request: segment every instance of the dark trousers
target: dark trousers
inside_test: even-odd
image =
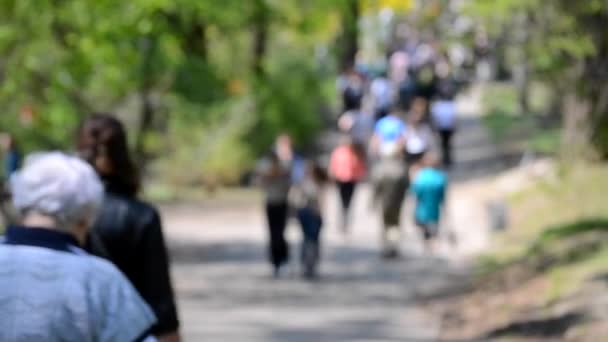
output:
[[[408,168],[412,166],[417,163],[423,158],[426,151],[422,151],[424,152],[416,153],[411,153],[407,152],[405,155],[405,160],[407,164]]]
[[[269,230],[270,243],[269,244],[269,254],[271,263],[277,268],[281,266],[287,262],[289,257],[289,249],[288,244],[285,238],[285,232],[287,224],[288,214],[288,203],[282,203],[276,204],[272,203],[266,203],[266,211]]]
[[[346,213],[350,208],[355,189],[357,184],[353,181],[349,182],[338,182],[337,184],[341,200],[342,208]]]
[[[314,277],[316,273],[316,269],[320,258],[320,246],[319,239],[322,226],[322,219],[319,213],[309,208],[303,208],[298,210],[298,218],[302,227],[303,240],[301,248],[301,261],[304,271],[304,275],[308,277]]]
[[[450,129],[440,129],[439,132],[441,143],[442,155],[442,159],[444,167],[449,167],[453,164],[452,155],[452,139],[454,131]]]
[[[309,241],[314,243],[318,243],[322,225],[322,219],[320,215],[312,209],[308,208],[303,208],[298,210],[298,218],[300,222],[304,239],[304,240]]]

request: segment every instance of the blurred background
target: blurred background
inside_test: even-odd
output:
[[[586,1],[581,4],[504,0],[489,3],[471,0],[433,1],[259,1],[145,1],[128,3],[72,1],[8,1],[2,2],[0,47],[2,51],[1,124],[4,130],[11,131],[27,150],[68,147],[76,124],[84,116],[95,111],[117,112],[132,129],[132,145],[146,174],[173,186],[206,183],[234,186],[279,132],[290,132],[300,145],[310,144],[339,109],[335,88],[336,75],[352,64],[369,71],[387,69],[387,55],[408,43],[427,42],[449,57],[461,82],[485,81],[481,100],[489,128],[499,138],[516,129],[538,130],[529,148],[544,153],[562,152],[577,156],[576,146],[591,143],[596,157],[606,157],[607,148],[603,84],[605,80],[603,17],[605,10],[601,1]]]
[[[262,340],[327,340],[428,338],[518,337],[582,339],[608,335],[605,294],[608,253],[608,165],[608,2],[599,0],[304,0],[99,0],[0,0],[0,132],[12,135],[21,153],[53,149],[72,150],[77,124],[92,112],[114,113],[128,126],[134,158],[145,176],[144,198],[161,205],[174,261],[174,274],[186,339],[256,337]],[[336,86],[338,78],[351,68],[371,79],[389,70],[393,54],[401,51],[447,63],[460,92],[457,99],[461,123],[455,145],[452,200],[460,214],[454,220],[465,246],[456,266],[443,268],[415,258],[388,265],[363,261],[375,232],[363,234],[345,247],[339,237],[329,238],[329,268],[336,271],[322,288],[291,282],[270,286],[258,268],[244,265],[247,259],[263,265],[263,233],[257,208],[260,194],[250,187],[253,169],[280,133],[289,133],[300,151],[324,158],[336,141],[336,123],[342,112],[341,95]],[[375,326],[361,314],[344,325],[335,317],[366,308],[372,302],[379,307]],[[235,305],[243,310],[206,322],[203,317]],[[312,319],[320,309],[334,325],[325,328]],[[414,290],[405,295],[398,288],[408,285],[409,277],[419,278]],[[419,334],[399,332],[401,325],[424,326]],[[400,318],[387,327],[380,324],[387,316]],[[362,218],[371,215],[365,203],[359,203]],[[428,279],[420,276],[431,268],[439,272]],[[243,327],[243,335],[228,332],[234,325]],[[285,322],[272,316],[283,311]],[[293,321],[309,322],[295,329]],[[389,305],[394,314],[381,311]],[[230,288],[232,274],[238,280]]]

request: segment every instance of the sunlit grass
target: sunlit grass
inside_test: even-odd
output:
[[[496,237],[494,242],[495,250],[479,259],[479,271],[484,274],[494,272],[514,262],[533,263],[535,259],[542,256],[559,254],[567,242],[593,233],[608,239],[608,203],[605,199],[605,194],[608,189],[608,165],[583,164],[565,168],[557,178],[551,181],[541,181],[534,186],[509,197],[511,220],[510,228],[504,233]],[[576,268],[579,264],[582,268],[586,262],[594,262],[596,257],[605,257],[605,245],[598,251],[592,251],[579,259],[565,261],[564,265],[555,265],[558,279],[561,267]]]
[[[146,199],[155,203],[190,202],[206,203],[223,204],[238,206],[240,205],[261,202],[261,193],[258,188],[230,187],[209,188],[202,184],[189,186],[184,186],[157,182],[148,185],[144,194]]]

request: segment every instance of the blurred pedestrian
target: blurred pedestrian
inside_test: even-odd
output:
[[[396,258],[399,254],[398,246],[400,239],[400,216],[408,185],[407,166],[400,151],[396,149],[392,151],[383,153],[374,166],[372,177],[372,181],[374,186],[374,201],[381,208],[382,216],[382,255],[386,258]]]
[[[353,143],[352,139],[344,135],[339,146],[332,152],[330,162],[329,172],[332,179],[336,182],[341,202],[341,211],[340,215],[341,229],[344,234],[348,233],[350,224],[350,211],[352,200],[358,184],[366,175],[366,169],[364,151]]]
[[[452,138],[456,129],[456,106],[453,93],[449,90],[441,91],[440,90],[438,99],[433,104],[431,110],[432,119],[434,127],[436,128],[440,138],[440,144],[442,152],[442,160],[444,168],[450,168],[453,162],[452,157]]]
[[[394,92],[393,86],[391,82],[387,77],[386,72],[382,72],[379,76],[373,79],[370,86],[370,93],[372,100],[375,113],[375,117],[376,121],[380,120],[387,115],[390,111],[393,103]]]
[[[365,151],[367,151],[374,132],[375,122],[374,116],[370,112],[361,110],[351,110],[342,115],[339,120],[339,130],[345,134],[349,134],[354,144],[358,146]]]
[[[159,211],[151,205],[138,199],[137,195],[141,185],[138,171],[129,153],[126,131],[120,121],[108,114],[94,114],[82,122],[78,130],[76,146],[79,154],[92,165],[103,182],[105,189],[105,194],[99,214],[93,228],[93,233],[100,237],[105,251],[100,251],[92,242],[88,243],[92,253],[109,258],[126,276],[151,307],[159,320],[150,331],[162,341],[179,341],[179,323],[173,289],[170,277],[170,264]]]
[[[13,136],[9,133],[0,135],[0,148],[2,149],[4,156],[4,169],[3,178],[0,178],[0,213],[4,221],[8,223],[14,223],[15,219],[15,216],[10,204],[10,190],[8,186],[8,181],[11,175],[18,170],[21,160],[21,154],[19,149]]]
[[[320,257],[320,235],[323,223],[322,212],[323,202],[323,193],[327,178],[325,172],[317,165],[313,162],[308,162],[306,168],[306,174],[300,183],[293,187],[292,192],[293,202],[297,210],[298,217],[302,230],[303,241],[301,248],[301,260],[303,271],[303,276],[307,279],[313,279],[317,277],[318,273],[318,265]]]
[[[298,183],[302,178],[304,176],[306,167],[305,168],[306,161],[294,150],[293,141],[289,134],[283,133],[278,136],[276,140],[272,151],[279,160],[283,167],[289,172],[291,184]]]
[[[380,207],[382,214],[382,255],[386,258],[394,258],[399,256],[400,224],[400,215],[408,185],[407,168],[404,156],[406,125],[403,121],[403,110],[399,107],[395,107],[389,116],[385,117],[377,123],[371,149],[374,160],[371,173],[371,179],[373,186],[373,202]]]
[[[288,197],[291,186],[291,177],[290,170],[282,163],[277,153],[272,152],[260,171],[261,183],[265,193],[265,209],[269,231],[269,257],[274,269],[274,274],[275,278],[281,277],[289,260],[289,247],[285,235],[289,211]]]
[[[435,71],[435,67],[433,63],[428,63],[423,65],[422,65],[415,71],[416,89],[416,96],[425,99],[428,103],[435,96],[437,89],[437,77]]]
[[[346,112],[350,110],[357,110],[361,108],[363,98],[365,91],[365,83],[362,75],[353,67],[347,70],[338,80],[338,89],[342,98],[342,103],[343,105],[342,112]]]
[[[410,70],[406,75],[407,75],[398,85],[398,100],[400,107],[405,110],[409,110],[411,106],[413,100],[418,92],[418,84],[415,72]]]
[[[406,131],[406,125],[403,118],[404,114],[403,108],[397,105],[393,107],[392,111],[385,117],[377,122],[374,129],[374,134],[370,146],[370,152],[377,157],[384,154],[391,155],[395,155],[394,150],[403,148],[404,144],[403,138],[404,139]]]
[[[411,189],[416,198],[415,220],[416,224],[420,229],[424,239],[427,252],[432,253],[436,251],[435,241],[439,233],[439,226],[442,208],[445,202],[447,182],[447,176],[437,168],[437,160],[432,153],[427,153],[412,169],[412,184]]]
[[[434,138],[432,130],[428,123],[426,121],[427,101],[423,98],[418,97],[414,101],[411,109],[409,113],[407,129],[405,132],[405,138],[406,160],[410,166],[418,162],[426,152],[432,149],[434,144]]]
[[[4,177],[9,178],[11,174],[18,170],[20,164],[21,158],[21,154],[14,137],[10,134],[7,134],[2,137],[2,148],[5,154],[4,167]]]
[[[82,160],[58,152],[34,155],[27,158],[23,169],[14,173],[11,183],[14,205],[21,215],[21,225],[9,227],[0,245],[0,341],[139,341],[148,336],[155,319],[152,311],[120,271],[112,264],[102,259],[89,255],[79,247],[85,242],[88,229],[93,222],[103,198],[103,187],[94,170]]]
[[[389,61],[390,71],[390,77],[391,81],[395,84],[401,84],[408,76],[408,72],[410,65],[410,60],[409,56],[406,52],[401,50],[398,50],[391,54]]]

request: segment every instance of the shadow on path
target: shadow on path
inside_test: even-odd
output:
[[[284,285],[294,285],[292,289],[314,286],[319,290],[336,288],[343,289],[344,293],[327,293],[333,296],[332,304],[341,298],[345,300],[360,303],[395,304],[395,291],[382,292],[382,288],[399,291],[401,305],[414,298],[428,300],[461,291],[460,287],[453,286],[454,283],[460,283],[466,276],[463,271],[444,260],[406,254],[395,260],[382,260],[377,249],[354,246],[327,246],[323,252],[320,279],[314,282],[303,282],[298,277],[299,247],[291,245],[291,275],[279,281],[273,281],[270,276],[270,267],[267,263],[265,244],[248,241],[232,241],[217,243],[202,243],[170,242],[170,248],[173,264],[177,269],[199,267],[209,272],[205,278],[207,285],[217,284],[225,290],[231,289],[235,292],[226,296],[223,300],[241,304],[245,297],[250,297],[252,302],[258,300],[260,292],[247,293],[248,290],[259,288],[262,292],[267,284]],[[323,291],[315,294],[305,291],[299,294],[310,298],[306,305],[323,303]],[[233,286],[229,279],[245,282],[248,287]],[[299,295],[296,290],[293,299]]]
[[[190,328],[184,333],[191,340],[221,338],[237,341],[247,335],[247,340],[280,341],[331,341],[378,340],[433,341],[439,329],[436,321],[417,308],[419,302],[447,295],[454,291],[454,284],[465,278],[464,272],[446,261],[406,254],[398,260],[387,261],[380,259],[378,249],[329,242],[324,251],[319,280],[311,282],[300,280],[297,257],[299,252],[297,246],[292,246],[292,274],[278,280],[271,278],[263,243],[243,240],[210,243],[171,241],[170,247],[184,325]]]
[[[579,313],[569,313],[562,316],[548,319],[538,320],[532,320],[512,323],[504,327],[495,330],[489,333],[485,338],[517,337],[536,338],[556,338],[560,337],[571,327],[584,321],[585,319],[584,315]]]

